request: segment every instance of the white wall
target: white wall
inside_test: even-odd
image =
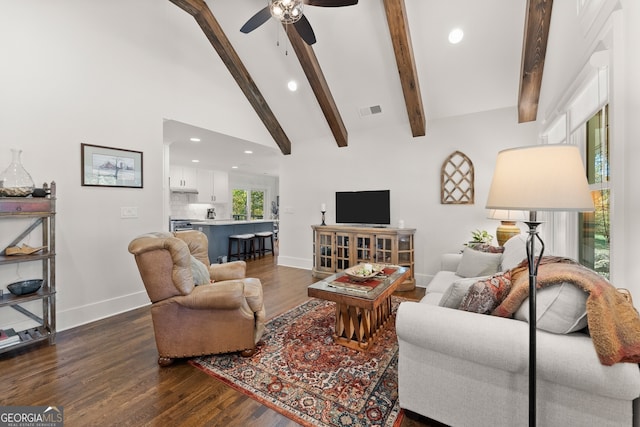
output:
[[[144,231],[159,229],[164,225],[162,197],[162,90],[161,62],[155,54],[163,39],[164,6],[159,8],[153,0],[130,2],[120,0],[111,2],[79,1],[50,2],[46,1],[3,2],[0,17],[0,50],[3,60],[0,69],[0,168],[9,163],[9,149],[14,147],[23,149],[24,165],[38,184],[54,180],[58,189],[56,242],[57,248],[57,309],[59,330],[148,303],[148,299],[127,246],[132,237]],[[144,189],[83,188],[80,184],[80,143],[100,145],[143,151]],[[138,206],[138,219],[120,219],[120,207]],[[3,243],[15,236],[16,231],[4,229],[2,235]]]
[[[637,121],[640,115],[640,60],[640,2],[633,0],[623,1],[624,11],[624,16],[616,18],[622,21],[623,32],[622,37],[623,47],[618,57],[620,63],[622,79],[616,90],[622,97],[624,116],[621,124],[625,145],[624,161],[625,165],[623,183],[624,198],[625,204],[621,207],[625,219],[624,226],[616,232],[625,236],[625,245],[613,255],[625,258],[623,266],[623,274],[617,286],[629,288],[632,292],[637,307],[640,301],[640,265],[637,260],[637,243],[640,239],[640,224],[637,219],[640,211],[640,192],[637,187],[640,180],[640,169],[637,164],[640,159],[640,128]]]
[[[349,135],[349,147],[339,148],[331,141],[322,140],[300,146],[284,160],[280,179],[281,237],[279,263],[306,268],[312,267],[312,225],[321,222],[320,203],[327,203],[326,222],[331,224],[335,223],[335,191],[391,189],[391,223],[395,226],[403,218],[406,228],[416,228],[415,244],[416,276],[419,284],[424,285],[439,268],[440,255],[445,252],[459,251],[476,228],[486,229],[494,235],[498,222],[486,219],[488,211],[484,208],[497,153],[501,149],[537,143],[536,124],[517,124],[516,108],[510,108],[428,122],[426,137],[412,138],[408,131],[408,126],[396,129],[375,129],[368,132]],[[471,205],[440,205],[440,172],[442,164],[449,155],[457,150],[465,153],[473,162],[475,170],[475,203]]]

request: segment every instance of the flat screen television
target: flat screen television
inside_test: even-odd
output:
[[[336,192],[336,223],[349,224],[357,224],[386,225],[390,224],[390,190],[376,190],[374,191],[362,191]]]

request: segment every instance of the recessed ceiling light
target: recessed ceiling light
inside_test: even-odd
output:
[[[293,92],[294,92],[297,90],[298,86],[297,82],[294,80],[290,80],[287,85],[289,90]]]
[[[245,150],[244,153],[247,154],[253,154],[253,151],[249,150]]]
[[[462,29],[458,28],[454,28],[449,34],[448,39],[451,44],[457,44],[463,39],[464,35],[464,33]]]
[[[193,159],[192,162],[194,163],[198,163],[201,162],[197,159]]]
[[[238,166],[233,166],[230,168],[234,169],[238,169]]]
[[[195,142],[199,142],[202,140],[199,138],[193,137],[189,139],[191,140],[189,141]]]

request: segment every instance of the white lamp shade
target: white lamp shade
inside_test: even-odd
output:
[[[496,220],[507,221],[521,221],[525,220],[525,215],[524,211],[514,210],[507,210],[493,209],[489,211],[488,218]]]
[[[594,211],[594,206],[581,157],[576,146],[564,144],[529,146],[499,151],[486,206],[487,209],[533,211]]]

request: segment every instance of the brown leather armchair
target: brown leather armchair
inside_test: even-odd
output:
[[[201,355],[242,351],[244,356],[251,356],[255,351],[255,347],[264,332],[265,315],[261,282],[255,278],[245,278],[246,263],[242,261],[211,265],[208,256],[208,241],[206,235],[199,231],[192,230],[172,233],[162,232],[148,233],[135,238],[127,248],[134,256],[145,287],[152,303],[151,311],[156,343],[159,355],[158,364],[164,366],[171,364],[174,359]],[[191,255],[208,267],[210,277],[213,283],[195,286],[191,264]]]

